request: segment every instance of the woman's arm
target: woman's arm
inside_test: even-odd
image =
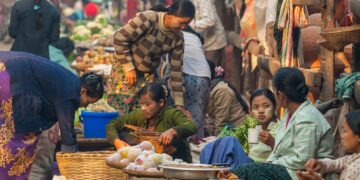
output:
[[[50,44],[55,42],[59,39],[60,35],[60,13],[59,15],[57,11],[54,16],[51,29],[50,36],[49,40]]]
[[[74,128],[74,120],[75,112],[77,108],[72,100],[64,100],[55,104],[56,108],[57,117],[59,124],[61,135],[61,139],[62,143],[61,147],[61,151],[65,151],[72,152],[76,151],[76,136]]]
[[[144,118],[140,109],[137,109],[119,118],[116,118],[109,122],[106,127],[106,132],[107,138],[110,144],[114,144],[116,147],[118,143],[119,145],[119,136],[118,136],[121,130],[124,126],[126,124],[137,126],[141,126],[141,122],[144,122]]]
[[[180,106],[184,106],[184,92],[182,70],[183,66],[183,62],[184,44],[184,40],[182,36],[181,36],[177,42],[176,48],[170,53],[170,83],[174,96],[175,105]]]
[[[310,159],[315,157],[319,142],[320,138],[317,132],[318,128],[314,121],[310,120],[302,120],[294,125],[294,133],[284,138],[292,138],[293,142],[293,146],[289,147],[292,153],[278,157],[273,159],[269,157],[268,161],[271,161],[276,164],[282,165],[286,167],[292,167],[296,169],[303,169],[306,162]]]
[[[151,24],[148,18],[145,13],[138,13],[134,18],[129,21],[126,25],[121,28],[115,33],[114,38],[115,57],[116,61],[120,63],[124,68],[125,72],[128,72],[135,69],[130,52],[129,48],[132,43],[138,39],[141,35],[147,31]]]
[[[195,134],[197,131],[197,127],[195,123],[191,120],[186,117],[184,113],[183,113],[179,110],[175,110],[168,114],[172,115],[171,116],[171,118],[175,123],[174,122],[175,126],[171,129],[174,129],[176,132],[176,136],[179,138],[184,139],[190,136]]]
[[[216,19],[216,15],[214,12],[215,7],[213,3],[215,2],[212,0],[201,0],[200,5],[201,8],[195,10],[199,11],[199,16],[195,17],[194,28],[195,30],[199,32],[203,32],[208,28],[215,26]]]
[[[337,172],[341,172],[349,162],[349,157],[351,156],[347,156],[333,160],[328,158],[317,160],[320,164],[321,162],[321,167],[320,172],[323,173]]]

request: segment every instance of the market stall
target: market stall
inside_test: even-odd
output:
[[[83,21],[76,24],[73,28],[71,32],[70,37],[75,43],[77,56],[70,66],[77,70],[79,74],[82,74],[83,72],[92,71],[103,73],[105,75],[109,75],[111,71],[111,62],[113,58],[113,49],[112,45],[113,41],[113,35],[115,31],[116,27],[110,24],[109,20],[103,15],[99,15],[92,21]]]

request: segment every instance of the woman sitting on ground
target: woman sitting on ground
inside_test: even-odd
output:
[[[232,167],[236,167],[241,164],[247,164],[253,162],[265,162],[269,156],[273,149],[275,142],[274,136],[275,136],[279,124],[275,115],[276,105],[276,100],[274,94],[269,89],[263,88],[254,91],[250,98],[250,105],[251,113],[254,118],[248,118],[245,123],[245,124],[236,129],[236,132],[246,132],[249,127],[255,128],[256,124],[260,124],[262,130],[261,130],[259,138],[260,142],[251,146],[249,151],[249,147],[247,137],[246,135],[240,134],[241,137],[236,138],[234,137],[225,137],[229,134],[223,132],[218,140],[211,142],[204,147],[200,155],[200,162],[205,164],[218,163],[228,163]]]
[[[121,140],[118,135],[125,124],[145,128],[150,131],[159,132],[163,132],[160,136],[160,140],[163,145],[170,145],[170,144],[176,148],[176,152],[172,154],[173,158],[178,158],[188,162],[192,162],[189,145],[186,139],[188,137],[195,134],[197,128],[195,123],[187,118],[180,110],[165,105],[168,94],[166,87],[158,83],[153,82],[145,85],[137,94],[141,108],[133,111],[123,116],[119,119],[114,119],[106,127],[108,141],[118,149],[128,145],[127,143]]]
[[[360,175],[360,121],[360,110],[356,110],[358,111],[351,112],[346,115],[346,121],[342,123],[343,129],[341,136],[342,145],[345,151],[351,154],[335,160],[329,159],[312,159],[308,161],[305,165],[307,172],[298,171],[297,175],[300,180],[322,180],[321,176],[313,172],[321,173],[321,174],[334,172],[341,173],[340,180],[355,180],[359,179]]]
[[[265,162],[271,153],[274,148],[275,142],[274,138],[278,129],[279,124],[277,118],[275,114],[276,110],[276,100],[274,94],[269,89],[265,88],[261,88],[254,91],[250,98],[250,107],[252,116],[256,118],[261,127],[261,130],[259,136],[259,143],[254,145],[255,146],[250,147],[249,156],[254,162]]]
[[[246,165],[241,165],[231,171],[237,178],[244,179],[297,179],[296,175],[296,171],[305,169],[305,164],[308,159],[315,158],[331,158],[332,154],[333,140],[331,127],[323,116],[310,102],[306,97],[308,92],[308,88],[305,83],[305,78],[301,71],[295,68],[280,68],[274,76],[274,82],[279,105],[285,108],[285,112],[280,123],[275,139],[275,146],[266,163],[254,163]],[[228,178],[229,174],[226,172],[221,172],[220,177]]]
[[[224,79],[224,70],[220,67],[215,67],[214,63],[208,61],[210,67],[212,80],[211,83],[211,87],[208,105],[207,112],[210,117],[207,123],[211,127],[207,127],[208,135],[218,135],[223,128],[226,124],[230,124],[235,127],[241,125],[247,117],[248,105],[232,84]]]

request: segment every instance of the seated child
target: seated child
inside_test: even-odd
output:
[[[311,159],[306,163],[305,167],[307,172],[298,171],[297,174],[299,180],[322,180],[321,176],[316,173],[321,173],[321,174],[334,172],[341,173],[340,180],[356,180],[360,178],[360,110],[356,110],[358,111],[351,112],[346,115],[346,121],[342,123],[343,129],[341,136],[341,140],[345,151],[352,154],[334,160],[326,158],[324,159]]]

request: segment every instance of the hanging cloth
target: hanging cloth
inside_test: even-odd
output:
[[[279,14],[278,24],[278,28],[283,30],[282,42],[281,53],[281,64],[282,66],[291,67],[298,66],[299,64],[294,56],[294,38],[293,34],[296,27],[301,28],[307,27],[309,23],[308,16],[308,11],[306,6],[304,5],[293,5],[293,0],[284,0],[282,3],[281,8]]]

